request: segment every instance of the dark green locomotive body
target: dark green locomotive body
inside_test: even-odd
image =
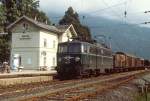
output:
[[[73,41],[74,42],[69,42],[61,43],[58,45],[57,60],[57,68],[58,76],[65,79],[67,78],[71,78],[80,77],[80,76],[96,74],[103,73],[108,70],[113,68],[113,60],[112,53],[111,49],[104,47],[100,45],[92,44],[87,42]]]

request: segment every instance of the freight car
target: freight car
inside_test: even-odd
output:
[[[113,58],[111,49],[103,45],[99,44],[92,44],[87,42],[75,41],[70,41],[72,42],[68,42],[60,43],[58,44],[57,61],[57,67],[56,69],[58,73],[58,77],[61,78],[72,78],[86,76],[94,75],[98,75],[101,73],[105,73],[105,71],[107,71],[111,69],[113,69]]]
[[[139,70],[144,69],[144,59],[137,57],[133,55],[122,52],[116,52],[114,56],[114,64],[113,62],[114,66],[114,70],[118,72],[130,71],[135,70]]]
[[[150,68],[150,60],[146,59],[144,61],[144,67],[149,68]]]

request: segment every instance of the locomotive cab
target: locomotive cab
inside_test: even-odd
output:
[[[75,75],[79,75],[79,74],[78,70],[80,69],[81,61],[81,55],[82,49],[81,45],[82,46],[80,42],[63,42],[65,43],[60,43],[58,44],[57,59],[57,70],[59,78],[72,78],[77,76]]]

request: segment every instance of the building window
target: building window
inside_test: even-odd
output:
[[[53,40],[53,48],[55,48],[56,42],[57,41]]]
[[[21,56],[19,56],[19,66],[21,66],[22,65]]]
[[[41,55],[46,56],[47,55],[46,51],[42,51],[41,54]]]
[[[53,57],[53,66],[55,66],[55,57]]]
[[[47,47],[47,39],[44,39],[44,47]]]
[[[44,66],[46,66],[46,57],[44,57]]]
[[[27,64],[30,65],[32,64],[31,58],[28,58],[27,60]]]
[[[28,24],[24,23],[23,24],[23,33],[25,33],[28,29]]]

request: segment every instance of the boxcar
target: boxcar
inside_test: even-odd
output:
[[[149,68],[150,68],[150,61],[146,59],[144,61],[144,67]]]
[[[116,52],[114,56],[114,68],[118,68],[116,70],[122,71],[126,71],[137,70],[144,69],[144,59],[137,57],[133,55],[122,52]],[[148,62],[145,61],[145,66],[147,64],[148,66]]]

